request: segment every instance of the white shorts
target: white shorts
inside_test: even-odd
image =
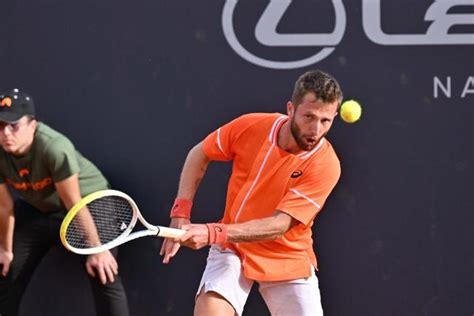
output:
[[[196,296],[200,293],[203,288],[205,293],[211,291],[216,292],[229,302],[233,307],[238,315],[242,315],[245,303],[249,294],[254,281],[245,277],[242,270],[240,258],[231,250],[227,249],[223,250],[217,246],[211,246],[207,260],[207,264],[200,283]],[[287,281],[257,281],[259,284],[259,290],[272,316],[286,315],[313,316],[322,316],[323,314],[317,277],[312,269],[312,273],[311,277]]]

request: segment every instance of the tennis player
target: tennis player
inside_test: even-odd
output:
[[[25,92],[16,89],[0,93],[0,270],[0,316],[17,315],[23,293],[36,267],[51,247],[59,244],[59,229],[66,210],[70,208],[86,194],[109,187],[107,180],[93,164],[76,151],[72,143],[64,136],[43,123],[36,121],[33,99]],[[118,274],[118,267],[115,257],[117,251],[107,251],[102,253],[88,256],[85,263],[92,288],[96,306],[97,315],[128,315],[128,305],[125,292]],[[15,203],[12,192],[20,197]],[[83,257],[77,256],[78,261]]]
[[[171,212],[171,227],[186,229],[186,234],[176,240],[166,239],[161,250],[164,263],[168,263],[182,244],[195,250],[211,244],[206,267],[196,295],[195,315],[241,315],[252,284],[258,282],[260,292],[272,315],[323,315],[317,278],[315,274],[317,263],[313,247],[311,226],[340,177],[340,164],[333,148],[325,136],[331,128],[342,100],[342,92],[336,80],[329,74],[317,70],[305,73],[297,80],[291,100],[287,104],[287,115],[276,113],[256,113],[244,115],[217,129],[189,152],[182,171],[177,197]],[[218,223],[190,224],[190,214],[193,198],[210,161],[233,161],[233,168],[228,187],[225,210],[222,218]]]

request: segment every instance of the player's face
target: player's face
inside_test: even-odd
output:
[[[35,130],[36,126],[36,120],[30,120],[28,117],[24,116],[16,123],[10,123],[0,122],[0,143],[2,147],[5,152],[10,153],[14,155],[20,155],[25,153],[30,147],[32,143]]]
[[[288,103],[287,108],[291,125],[291,132],[294,139],[299,148],[306,151],[310,151],[319,143],[320,139],[327,134],[333,123],[334,119],[337,114],[338,105],[338,101],[331,103],[323,103],[316,98],[315,94],[311,92],[306,94],[299,105],[295,107],[291,102]]]

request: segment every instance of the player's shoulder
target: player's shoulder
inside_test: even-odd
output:
[[[324,143],[322,145],[322,152],[326,155],[331,159],[333,159],[339,161],[337,154],[334,148],[331,143],[327,138],[322,138],[324,139]]]
[[[45,123],[39,122],[36,131],[35,135],[35,139],[36,147],[41,150],[47,151],[63,149],[69,148],[73,147],[72,143],[66,136],[52,128]]]
[[[309,163],[312,167],[321,168],[333,168],[336,170],[340,170],[340,161],[333,146],[327,138],[322,138],[320,147],[316,151],[310,158],[310,163]]]
[[[48,141],[52,139],[67,138],[66,136],[54,129],[48,125],[42,122],[38,122],[37,128],[36,131],[36,135],[39,139],[43,140]]]

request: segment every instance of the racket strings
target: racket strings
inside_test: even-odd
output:
[[[123,234],[127,233],[132,223],[133,217],[133,208],[127,200],[118,196],[105,196],[92,201],[85,206],[78,212],[69,225],[65,235],[67,242],[73,247],[83,249],[102,246],[116,239]]]

